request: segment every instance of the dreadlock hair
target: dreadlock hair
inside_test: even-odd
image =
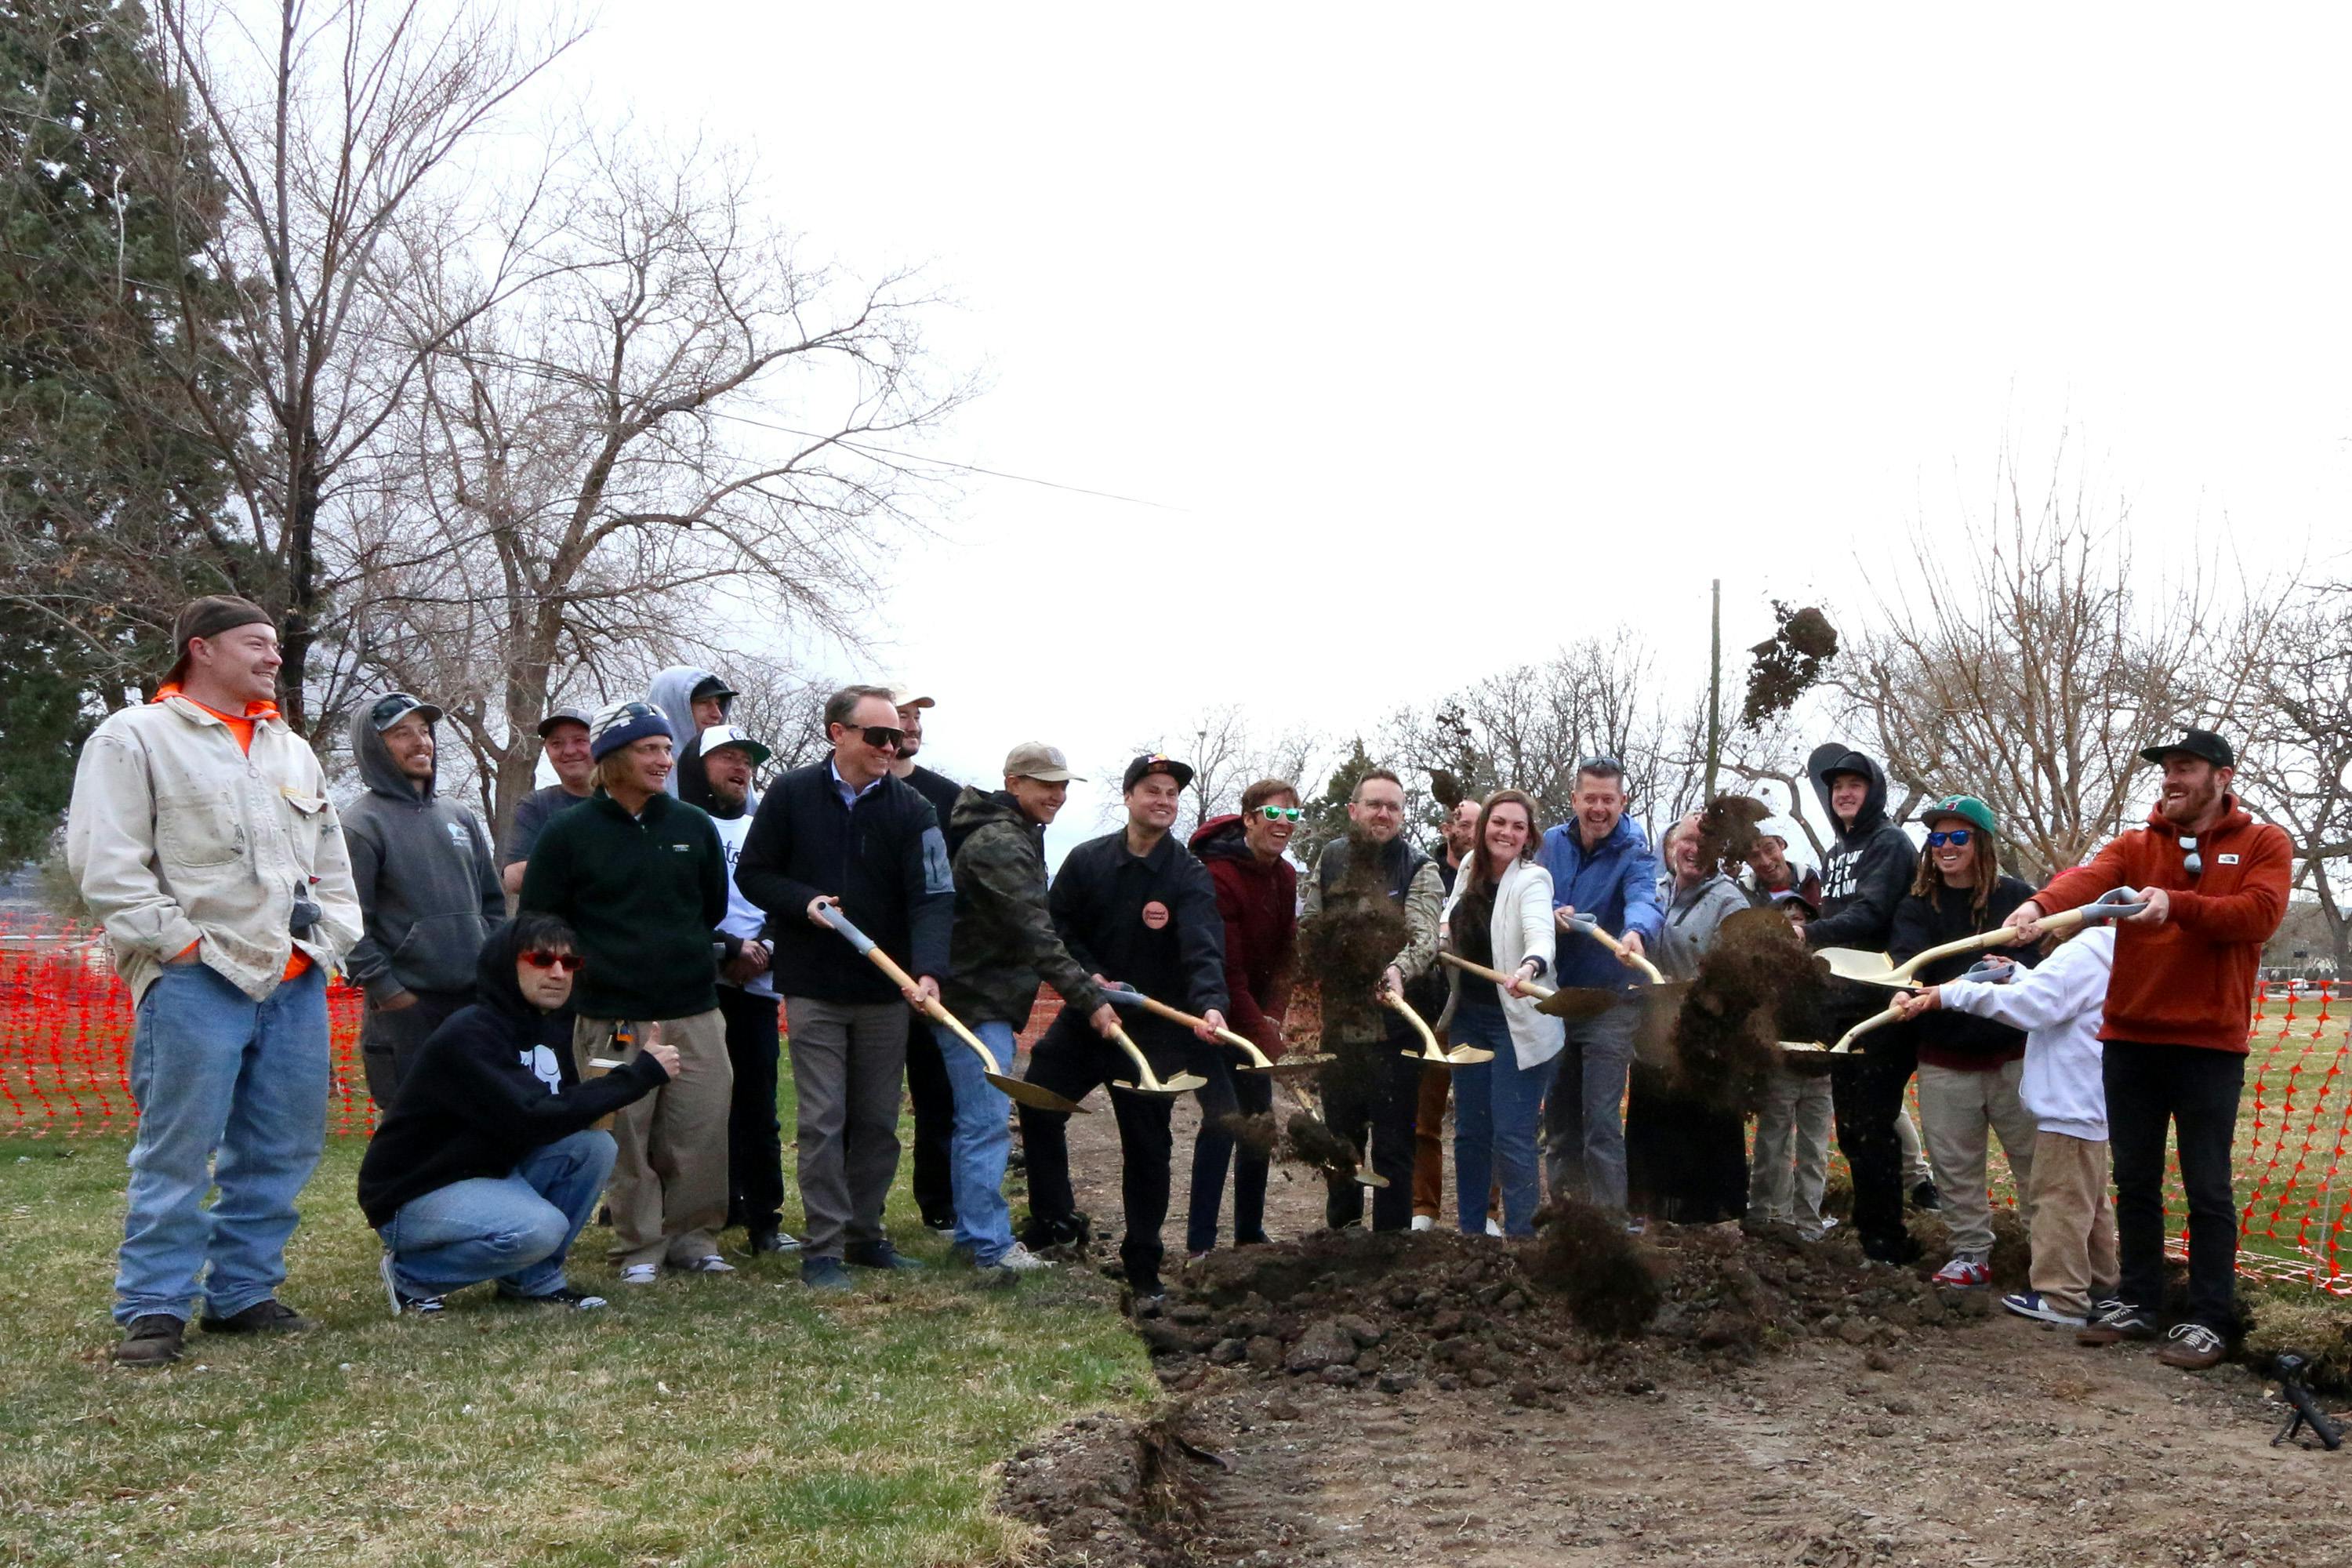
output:
[[[1975,852],[1972,863],[1971,914],[1980,922],[1986,918],[1990,896],[2000,876],[1996,836],[1969,822],[1970,842]],[[1925,898],[1939,908],[1945,882],[1934,861],[1934,849],[1923,843],[1910,893]]]

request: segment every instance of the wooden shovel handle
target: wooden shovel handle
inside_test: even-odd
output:
[[[1130,990],[1127,993],[1144,1011],[1195,1030],[1204,1026],[1206,1019],[1182,1011],[1143,994]],[[1271,1061],[1256,1045],[1245,1037],[1227,1027],[1213,1031],[1223,1043],[1244,1051],[1254,1067],[1271,1066]]]
[[[1494,984],[1507,994],[1521,995],[1538,1003],[1549,1000],[1554,994],[1552,990],[1530,984],[1524,993],[1512,990],[1513,977],[1485,965],[1479,964],[1448,952],[1440,952],[1437,956],[1441,962]]]
[[[1847,1031],[1830,1050],[1843,1054],[1848,1051],[1853,1040],[1862,1036],[1897,1019],[1900,1011],[1891,1005],[1888,1008],[1858,1023]]]
[[[1644,973],[1654,984],[1665,984],[1664,974],[1645,957],[1631,953],[1622,942],[1601,928],[1596,921],[1590,924],[1579,922],[1576,928],[1601,943],[1621,960],[1627,960]]]
[[[1433,1031],[1413,1008],[1398,994],[1390,991],[1381,997],[1383,1003],[1400,1014],[1423,1039],[1426,1056],[1443,1058]]]
[[[1907,983],[1924,967],[1941,959],[2014,942],[2014,932],[2008,927],[1996,927],[1990,931],[1937,946],[1922,952],[1893,971],[1894,979]]]

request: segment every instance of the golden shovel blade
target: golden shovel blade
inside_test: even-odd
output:
[[[1234,1070],[1257,1073],[1277,1079],[1311,1077],[1323,1066],[1334,1061],[1336,1058],[1326,1053],[1308,1056],[1289,1056],[1268,1061],[1262,1065],[1252,1063],[1239,1065]]]
[[[1086,1108],[1042,1086],[993,1072],[986,1072],[983,1076],[988,1082],[1016,1102],[1041,1110],[1066,1113],[1086,1113]]]
[[[1187,1072],[1180,1072],[1171,1078],[1148,1084],[1139,1084],[1114,1079],[1111,1088],[1144,1096],[1176,1098],[1203,1086],[1207,1079]]]

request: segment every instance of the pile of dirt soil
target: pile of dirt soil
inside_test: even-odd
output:
[[[1003,1507],[1043,1531],[1047,1561],[1081,1563],[1099,1568],[1173,1568],[1194,1561],[1182,1546],[1201,1521],[1202,1489],[1193,1471],[1200,1453],[1174,1431],[1182,1411],[1172,1407],[1141,1422],[1104,1415],[1082,1416],[1018,1450],[1004,1468]]]
[[[1661,1226],[1629,1246],[1601,1247],[1570,1224],[1549,1226],[1531,1241],[1506,1241],[1444,1231],[1391,1233],[1320,1232],[1291,1243],[1221,1251],[1188,1267],[1161,1304],[1139,1306],[1137,1325],[1167,1386],[1195,1388],[1220,1368],[1271,1379],[1310,1378],[1326,1384],[1399,1394],[1426,1379],[1443,1391],[1498,1389],[1515,1404],[1549,1406],[1567,1394],[1668,1380],[1693,1364],[1744,1364],[1770,1351],[1822,1335],[1899,1354],[1910,1333],[1990,1309],[1990,1292],[1940,1294],[1914,1271],[1866,1268],[1850,1240],[1807,1244],[1790,1235],[1748,1235],[1733,1226]]]

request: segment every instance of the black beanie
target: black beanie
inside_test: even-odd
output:
[[[190,641],[196,638],[212,638],[226,631],[249,624],[275,624],[274,617],[256,604],[236,595],[210,595],[189,601],[176,615],[173,630],[174,661],[166,677],[167,683],[178,684],[184,677]]]

